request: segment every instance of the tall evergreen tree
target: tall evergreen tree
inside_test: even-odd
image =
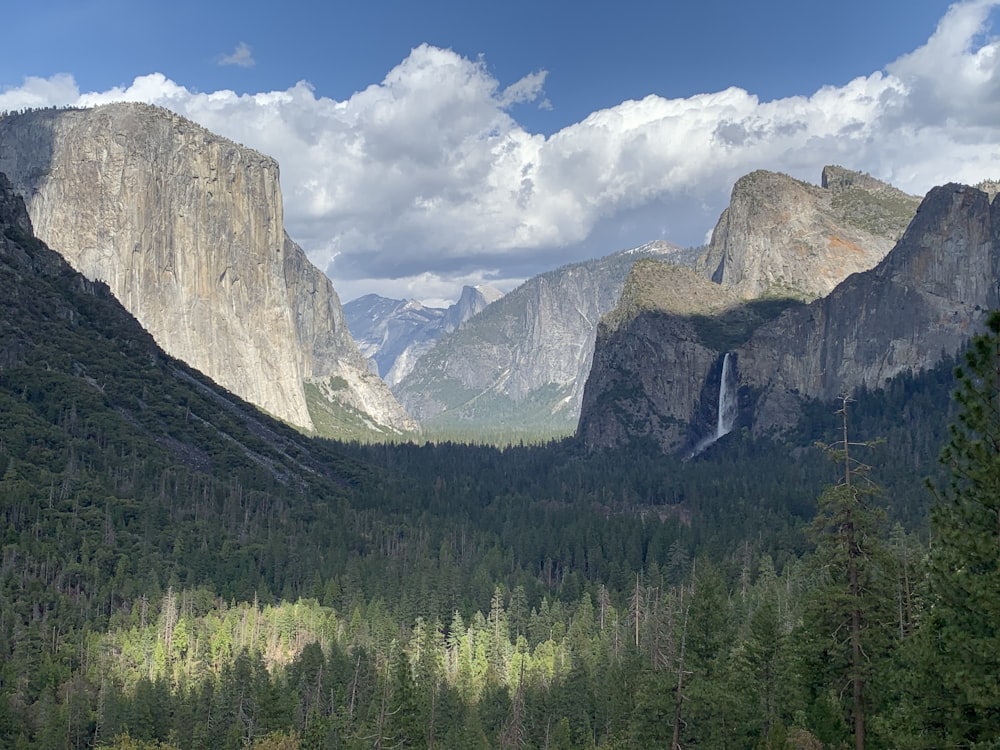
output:
[[[965,358],[965,366],[955,370],[960,383],[955,395],[960,411],[940,460],[950,469],[950,481],[936,492],[937,501],[932,511],[933,536],[930,566],[931,607],[920,633],[926,672],[934,681],[926,686],[924,713],[931,734],[951,747],[991,747],[1000,742],[1000,311],[993,311],[987,320],[987,332],[973,339]]]
[[[852,448],[865,444],[850,441],[848,426],[848,405],[852,400],[845,395],[841,400],[841,438],[826,449],[842,468],[840,481],[823,492],[818,499],[813,528],[818,543],[814,560],[818,580],[808,610],[803,641],[811,641],[814,662],[808,671],[818,678],[825,672],[826,690],[818,690],[819,684],[814,685],[814,708],[818,710],[827,705],[829,694],[843,696],[845,715],[855,750],[863,750],[866,743],[870,697],[866,689],[871,680],[876,660],[886,655],[885,623],[889,621],[884,611],[887,602],[884,540],[881,530],[882,515],[871,499],[878,489],[866,476],[869,468],[852,456]]]

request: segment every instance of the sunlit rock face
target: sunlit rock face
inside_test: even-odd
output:
[[[726,351],[735,353],[738,414],[734,423],[760,434],[788,429],[799,419],[804,398],[830,400],[861,387],[877,390],[895,375],[925,370],[959,351],[972,335],[980,331],[987,311],[1000,304],[997,287],[1000,270],[1000,210],[983,190],[952,184],[930,190],[899,242],[873,268],[847,276],[828,293],[805,305],[766,295],[747,300],[745,285],[710,282],[667,264],[648,261],[634,267],[618,307],[602,322],[577,433],[593,448],[621,446],[637,438],[653,438],[665,452],[687,449],[718,420],[721,363]]]
[[[789,296],[808,301],[827,294],[848,275],[870,269],[886,255],[900,237],[916,211],[919,199],[866,175],[830,165],[823,170],[821,186],[810,185],[783,174],[759,170],[740,178],[733,188],[730,205],[720,217],[705,255],[700,259],[699,268],[706,277],[733,290],[745,300],[767,296]]]
[[[896,374],[926,370],[946,355],[954,355],[972,335],[980,331],[987,311],[998,305],[998,211],[984,191],[953,184],[931,189],[899,244],[873,270],[847,278],[829,296],[789,312],[761,329],[740,350],[741,381],[762,391],[754,427],[759,431],[785,426],[791,406],[803,397],[830,399],[859,387],[880,388]]]
[[[316,426],[306,399],[306,385],[312,383],[372,429],[396,432],[415,427],[381,381],[371,374],[346,329],[340,304],[332,285],[285,233],[277,164],[273,159],[226,140],[162,108],[139,104],[115,104],[84,110],[42,110],[0,119],[0,167],[24,197],[38,236],[88,278],[101,279],[168,353],[191,364],[237,395],[285,421],[311,432]]]

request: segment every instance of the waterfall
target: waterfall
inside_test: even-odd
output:
[[[699,454],[712,444],[733,430],[738,416],[738,386],[735,369],[731,360],[731,355],[728,351],[723,358],[720,379],[718,402],[718,411],[715,431],[705,437],[697,443],[687,458],[691,458]]]
[[[728,351],[724,356],[720,381],[717,423],[715,436],[716,440],[731,432],[735,424],[738,410],[738,403],[737,398],[738,390],[733,369],[731,363],[731,356]]]

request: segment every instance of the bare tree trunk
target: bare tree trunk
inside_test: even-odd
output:
[[[853,711],[855,744],[855,750],[863,750],[865,742],[865,715],[863,695],[863,655],[861,643],[862,627],[861,620],[859,575],[856,557],[858,552],[855,542],[853,524],[849,524],[848,537],[850,548],[850,563],[849,578],[852,601],[851,624],[851,660]]]
[[[684,690],[686,634],[688,620],[689,606],[684,609],[684,619],[679,653],[677,679],[677,686],[675,696],[675,704],[671,750],[681,750],[680,739],[680,731],[682,720],[682,712],[684,697],[683,690]],[[683,607],[683,585],[681,589],[682,605]]]
[[[854,507],[851,510],[845,524],[845,528],[848,557],[849,590],[851,601],[851,660],[852,706],[855,746],[855,750],[863,750],[865,742],[865,718],[863,688],[863,654],[861,642],[862,631],[861,588],[859,578],[859,559],[862,553],[857,543],[856,536]],[[851,483],[852,472],[849,451],[850,445],[848,433],[847,404],[849,400],[845,394],[842,398],[842,407],[840,411],[842,419],[844,470],[844,484],[850,501],[854,499]]]

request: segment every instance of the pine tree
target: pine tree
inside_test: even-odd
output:
[[[825,490],[818,499],[813,528],[817,543],[815,561],[818,582],[807,610],[803,636],[816,661],[809,671],[818,677],[825,672],[826,686],[814,685],[814,710],[822,714],[830,694],[844,697],[844,714],[856,750],[865,748],[871,702],[868,688],[877,661],[887,656],[888,647],[884,631],[888,618],[883,611],[890,598],[885,591],[888,581],[885,571],[885,545],[881,529],[882,513],[871,501],[878,489],[867,477],[869,468],[852,456],[853,447],[870,444],[853,442],[849,439],[848,408],[851,399],[845,395],[841,399],[841,439],[830,446],[823,446],[840,467],[842,474],[839,482]],[[834,720],[826,731],[839,733]]]
[[[965,366],[955,370],[960,383],[955,395],[960,411],[940,459],[952,472],[948,485],[936,491],[937,501],[932,511],[933,536],[930,565],[931,608],[921,630],[925,673],[934,680],[930,685],[924,679],[924,711],[928,730],[951,746],[970,747],[1000,742],[1000,311],[993,311],[987,321],[988,332],[973,339],[965,358]]]

